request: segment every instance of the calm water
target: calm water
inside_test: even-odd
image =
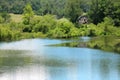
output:
[[[5,43],[5,42],[0,43],[0,80],[120,80],[120,55],[112,53],[113,52],[107,52],[99,50],[84,48],[79,48],[63,47],[47,46],[47,45],[63,43],[67,41],[63,40],[59,40],[39,39],[25,39],[27,40],[23,40],[14,42]],[[87,41],[87,38],[83,38],[83,41]]]

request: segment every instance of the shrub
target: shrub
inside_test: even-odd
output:
[[[63,18],[61,19],[60,19],[57,21],[56,28],[50,31],[48,34],[49,37],[62,38],[67,38],[75,36],[79,35],[78,34],[77,28],[75,28],[74,24],[68,20],[64,18]]]
[[[44,15],[46,16],[39,17],[39,20],[37,17],[37,22],[35,19],[34,22],[31,23],[36,26],[33,27],[33,31],[36,32],[41,32],[45,34],[50,31],[50,30],[55,28],[56,26],[56,22],[57,20],[55,16],[53,15]]]

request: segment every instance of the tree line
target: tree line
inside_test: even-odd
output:
[[[120,23],[120,1],[118,0],[72,0],[19,0],[21,1],[15,0],[0,0],[0,40],[13,40],[27,38],[43,37],[62,38],[67,38],[81,36],[98,36],[109,35],[120,36],[120,27],[119,29]],[[22,21],[18,23],[11,21],[11,18],[9,13],[20,14],[23,16],[23,17]],[[89,19],[89,24],[78,24],[76,21],[78,17],[84,15],[82,14],[86,14],[86,15]]]
[[[81,0],[0,0],[0,12],[5,12],[18,14],[22,14],[23,12],[23,10],[26,4],[29,3],[31,4],[32,8],[35,13],[35,14],[39,15],[43,15],[50,14],[57,15],[58,18],[65,17],[69,18],[72,22],[76,22],[76,19],[84,13],[87,13],[92,23],[97,24],[101,22],[102,22],[105,17],[110,17],[115,20],[114,21],[115,25],[118,26],[120,25],[120,1],[118,0],[83,0],[85,1]]]

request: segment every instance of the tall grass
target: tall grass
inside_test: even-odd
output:
[[[11,20],[14,22],[18,22],[16,23],[22,22],[22,15],[20,14],[12,14],[11,12],[10,17],[11,15]]]

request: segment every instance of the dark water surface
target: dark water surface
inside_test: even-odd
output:
[[[18,41],[14,42],[8,42],[10,43],[1,42],[0,45],[0,80],[120,80],[120,55],[111,52],[107,52],[100,50],[91,49],[87,48],[81,48],[65,47],[45,46],[47,45],[58,44],[63,43],[68,41],[63,40],[59,40],[41,39],[27,39],[25,40]],[[86,42],[89,39],[85,38],[84,38]]]

